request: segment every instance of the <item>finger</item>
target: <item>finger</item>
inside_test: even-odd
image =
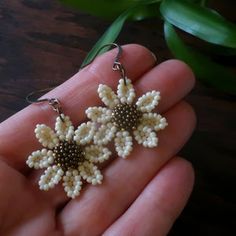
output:
[[[194,176],[193,169],[190,163],[184,159],[175,157],[164,166],[145,188],[140,195],[122,216],[112,225],[105,231],[104,236],[109,235],[117,236],[120,235],[134,235],[138,236],[149,235],[165,236],[168,232],[176,219],[179,215],[184,207],[192,191],[194,180]]]
[[[117,50],[112,50],[98,58],[90,65],[67,81],[46,95],[44,96],[50,98],[54,97],[59,98],[62,103],[64,113],[70,116],[74,124],[84,119],[85,116],[84,111],[87,107],[98,104],[100,102],[96,92],[99,83],[103,82],[115,88],[120,74],[115,72],[111,69]],[[37,123],[44,123],[50,126],[53,126],[55,121],[55,114],[47,103],[37,104],[31,105],[2,123],[0,125],[0,152],[3,156],[7,157],[6,161],[16,168],[21,169],[24,165],[24,161],[31,151],[40,147],[40,146],[35,137],[33,132]],[[138,78],[152,67],[154,66],[155,60],[151,52],[147,49],[138,45],[127,45],[123,47],[122,63],[125,65],[129,77],[133,78],[133,80]]]
[[[160,142],[157,148],[150,149],[144,148],[141,146],[135,145],[133,152],[127,160],[117,158],[104,172],[104,182],[102,186],[96,187],[86,188],[83,194],[77,199],[70,201],[63,211],[60,217],[60,221],[66,235],[74,235],[76,231],[83,235],[99,235],[125,211],[141,192],[142,190],[165,163],[178,152],[191,135],[195,125],[195,116],[193,111],[190,106],[185,103],[179,103],[164,115],[168,118],[169,125],[159,136]],[[89,227],[89,225],[93,225],[95,227]]]

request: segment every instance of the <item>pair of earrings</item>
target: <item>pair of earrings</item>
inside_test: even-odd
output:
[[[55,131],[44,124],[37,124],[35,130],[36,137],[43,147],[43,149],[35,151],[28,157],[26,164],[31,168],[39,169],[46,168],[44,174],[40,177],[39,186],[41,190],[48,190],[52,188],[62,180],[64,189],[68,197],[73,198],[79,195],[84,181],[93,185],[102,184],[103,176],[97,165],[109,159],[112,153],[105,145],[114,140],[116,154],[124,159],[131,153],[133,146],[133,138],[137,143],[149,148],[156,147],[158,143],[156,132],[164,129],[167,125],[166,119],[159,114],[151,111],[158,105],[160,98],[160,92],[156,91],[148,92],[142,96],[134,103],[135,91],[133,86],[131,80],[126,77],[125,69],[119,60],[122,50],[121,46],[114,44],[108,44],[103,46],[100,50],[107,46],[114,46],[118,48],[118,53],[113,65],[112,69],[120,72],[121,78],[118,83],[116,95],[111,88],[104,84],[100,84],[97,91],[100,98],[106,107],[99,106],[89,107],[85,112],[90,121],[81,124],[75,129],[69,117],[63,114],[59,100],[54,98],[50,99],[39,99],[31,102],[30,97],[35,93],[31,93],[26,100],[31,103],[46,102],[58,113],[55,124]]]

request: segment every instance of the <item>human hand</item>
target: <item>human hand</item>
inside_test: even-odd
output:
[[[195,126],[195,116],[191,107],[181,99],[192,89],[194,82],[194,76],[188,67],[182,62],[175,60],[170,60],[155,66],[156,61],[150,52],[143,47],[136,45],[128,45],[123,47],[122,61],[125,66],[129,78],[133,80],[138,97],[147,91],[154,90],[160,91],[162,99],[156,110],[166,117],[169,125],[164,131],[158,132],[159,142],[158,147],[150,149],[135,144],[132,153],[126,160],[116,157],[101,171],[104,176],[102,185],[94,186],[86,185],[79,196],[73,200],[68,199],[60,184],[48,192],[40,191],[38,187],[38,181],[42,172],[38,170],[32,170],[27,167],[25,162],[32,151],[39,149],[40,145],[34,135],[34,131],[36,123],[43,123],[51,127],[54,126],[56,115],[47,104],[31,105],[0,124],[0,225],[0,235],[41,235],[90,235],[125,235],[149,235],[166,235],[185,205],[192,189],[194,178],[192,167],[185,159],[175,156],[189,138]],[[104,83],[115,89],[119,78],[118,74],[111,70],[112,64],[116,51],[112,50],[98,58],[91,64],[63,84],[45,96],[59,98],[62,104],[63,112],[70,117],[75,126],[85,120],[85,109],[90,106],[94,106],[101,103],[96,91],[99,83]]]

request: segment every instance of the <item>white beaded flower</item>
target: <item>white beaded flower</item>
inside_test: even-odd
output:
[[[75,131],[69,117],[62,114],[61,117],[57,117],[55,125],[55,132],[49,127],[44,124],[40,124],[36,125],[35,133],[38,140],[44,148],[41,150],[34,151],[28,158],[26,162],[29,167],[37,169],[47,168],[42,176],[40,177],[39,184],[41,190],[48,190],[56,185],[62,178],[65,192],[66,192],[68,197],[75,198],[80,192],[82,185],[82,179],[93,185],[100,184],[102,183],[103,176],[95,163],[100,163],[108,159],[111,153],[108,149],[100,145],[89,144],[93,138],[95,131],[95,127],[92,122],[82,123]]]
[[[94,136],[94,143],[100,145],[106,144],[114,138],[115,146],[118,156],[125,158],[132,152],[133,140],[130,132],[132,132],[135,139],[138,143],[150,148],[158,145],[158,139],[155,132],[162,130],[167,126],[167,120],[159,114],[151,112],[158,104],[160,97],[160,92],[156,91],[152,91],[148,92],[142,96],[134,103],[135,93],[133,86],[130,80],[126,78],[126,84],[124,83],[124,79],[120,79],[117,90],[117,95],[113,92],[111,88],[106,85],[100,84],[98,88],[98,95],[107,107],[89,107],[86,111],[87,116],[94,124],[99,123],[100,125]]]

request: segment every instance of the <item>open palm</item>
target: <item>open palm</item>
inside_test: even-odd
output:
[[[112,159],[102,170],[104,177],[102,185],[94,186],[85,186],[80,196],[72,200],[68,199],[60,184],[50,191],[45,192],[38,189],[38,180],[43,171],[30,169],[24,164],[31,152],[40,148],[33,131],[37,123],[43,123],[53,128],[55,121],[55,114],[46,103],[31,105],[7,120],[0,125],[0,235],[32,235],[36,236],[53,235],[115,235],[166,235],[175,220],[183,208],[191,192],[194,178],[191,165],[185,160],[175,156],[191,135],[195,125],[195,116],[191,106],[180,100],[192,89],[194,82],[194,76],[188,67],[182,62],[175,60],[170,60],[155,66],[156,62],[152,54],[144,47],[137,45],[128,45],[123,47],[122,61],[126,68],[128,76],[133,82],[138,97],[150,90],[157,90],[161,92],[162,99],[156,111],[162,114],[167,118],[169,126],[164,130],[158,133],[159,141],[159,147],[149,149],[135,144],[134,149],[128,159],[119,158],[114,155]],[[97,59],[91,64],[63,84],[45,96],[59,98],[62,103],[63,112],[70,117],[75,126],[86,119],[84,111],[90,106],[98,106],[101,102],[96,93],[99,83],[107,84],[115,90],[119,77],[111,68],[116,52],[112,50]]]

